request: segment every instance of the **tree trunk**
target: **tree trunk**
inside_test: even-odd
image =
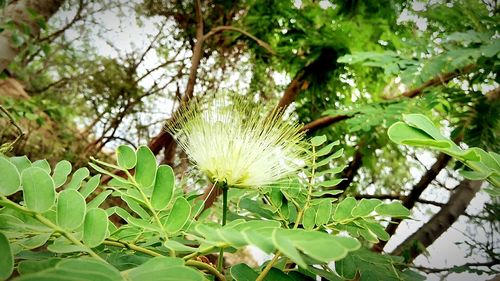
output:
[[[8,20],[13,20],[18,26],[20,30],[16,32],[21,32],[23,26],[28,26],[31,32],[30,36],[34,38],[38,36],[40,31],[39,20],[42,19],[46,21],[56,12],[65,0],[20,0],[14,2],[6,7],[3,13],[4,18],[2,19],[2,23]],[[15,44],[12,39],[14,34],[13,30],[7,29],[0,33],[0,72],[3,72],[15,57],[21,50],[21,46]],[[32,11],[36,12],[39,17],[35,17],[32,15]]]
[[[403,255],[407,258],[407,262],[411,262],[429,246],[443,234],[464,212],[477,192],[479,191],[482,181],[463,180],[455,189],[448,202],[437,214],[432,217],[430,221],[425,224],[398,246],[391,254],[396,255]]]

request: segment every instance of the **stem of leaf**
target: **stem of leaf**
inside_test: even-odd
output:
[[[134,177],[127,171],[125,171],[128,177],[139,192],[141,195],[146,206],[150,211],[156,223],[160,229],[165,240],[166,241],[168,241],[168,236],[164,228],[164,227],[159,218],[149,199],[139,186],[140,185],[136,182]],[[170,255],[174,257],[176,256],[175,252],[172,248],[170,254]]]
[[[138,246],[134,244],[122,241],[109,238],[102,243],[106,245],[119,247],[126,248],[149,255],[155,257],[159,257],[163,256],[163,255],[154,251]],[[227,279],[223,276],[220,272],[210,265],[202,262],[190,260],[185,261],[185,265],[195,267],[199,269],[206,270],[216,277],[218,280],[223,281]]]
[[[221,225],[224,226],[225,226],[227,217],[227,211],[228,205],[227,207],[228,187],[224,185],[221,187],[223,192],[222,195],[223,199],[222,220]],[[217,265],[217,269],[218,271],[222,271],[223,265],[223,259],[224,249],[223,246],[220,250]]]
[[[221,274],[218,270],[206,263],[201,262],[193,260],[189,260],[184,263],[188,266],[192,266],[197,268],[200,269],[206,270],[216,277],[217,279],[221,281],[225,281],[226,279],[223,274]]]
[[[160,256],[164,256],[161,254],[153,251],[146,248],[141,247],[131,243],[129,243],[122,241],[109,238],[103,242],[103,244],[111,246],[121,247],[126,248],[152,256],[156,257]]]
[[[259,275],[256,280],[256,281],[260,281],[264,280],[264,279],[274,265],[278,260],[281,254],[281,252],[279,251],[277,251],[274,256],[273,258],[266,266]]]
[[[74,244],[79,246],[85,249],[86,252],[91,256],[103,262],[104,262],[108,263],[98,255],[90,248],[82,243],[71,234],[53,223],[49,220],[44,217],[40,214],[38,214],[38,213],[34,215],[35,218],[47,226],[52,228],[57,232],[61,233],[64,236],[70,241]]]
[[[211,246],[202,251],[196,252],[194,252],[190,254],[183,257],[184,260],[188,260],[197,257],[197,256],[205,254],[217,249],[218,248],[223,248],[228,246],[230,245],[226,243],[226,244],[215,246]]]
[[[294,226],[294,229],[297,229],[299,224],[302,219],[304,211],[308,208],[310,203],[312,190],[313,187],[315,182],[315,167],[316,153],[314,145],[312,148],[312,153],[313,155],[312,160],[311,171],[311,175],[309,178],[308,186],[308,190],[306,202],[303,208],[298,212]]]

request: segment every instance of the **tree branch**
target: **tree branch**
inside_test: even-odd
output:
[[[197,71],[202,57],[203,49],[202,50],[204,39],[204,26],[202,14],[201,9],[201,4],[200,0],[196,0],[195,3],[196,27],[196,42],[193,48],[193,54],[191,58],[191,66],[187,85],[185,94],[182,99],[181,104],[184,104],[193,97],[194,88],[196,81]]]
[[[492,266],[499,265],[500,263],[499,261],[491,261],[487,262],[474,262],[466,263],[462,265],[458,265],[448,268],[430,268],[422,266],[410,266],[413,268],[426,273],[437,273],[441,272],[448,271],[451,269],[459,267],[486,267],[491,268]]]
[[[267,50],[270,54],[274,55],[276,54],[274,50],[272,49],[270,45],[256,37],[250,33],[242,29],[236,27],[230,26],[218,26],[220,27],[216,27],[211,30],[205,35],[204,34],[203,40],[205,40],[214,35],[220,32],[227,31],[233,31],[238,32],[252,39],[253,40],[260,46]]]
[[[300,130],[301,131],[307,131],[309,134],[319,129],[324,128],[331,125],[344,120],[349,119],[355,115],[351,115],[339,114],[340,115],[322,117],[311,122],[303,126]]]
[[[451,157],[443,153],[440,153],[437,158],[436,162],[423,174],[418,183],[413,186],[408,196],[402,198],[402,205],[411,210],[419,199],[421,195],[432,181],[435,180],[440,171],[445,168],[451,159]],[[393,218],[385,230],[391,236],[395,233],[398,227],[402,221],[401,219]],[[379,241],[379,243],[373,246],[373,250],[381,252],[388,241]]]
[[[353,196],[357,199],[370,199],[391,200],[403,200],[405,196],[400,196],[387,194],[375,195],[361,194],[360,194]],[[429,200],[421,199],[417,199],[416,202],[417,203],[432,205],[439,207],[443,207],[445,204],[443,203]]]
[[[470,64],[459,70],[443,74],[440,74],[433,78],[429,80],[420,86],[416,88],[409,91],[404,92],[401,96],[412,98],[423,93],[424,90],[429,87],[435,86],[440,84],[444,84],[448,82],[452,79],[462,74],[467,73],[471,71],[476,67],[474,64]]]
[[[437,239],[457,220],[459,216],[463,214],[473,198],[480,188],[482,181],[472,181],[466,179],[459,183],[452,195],[450,197],[448,203],[445,204],[438,213],[431,218],[430,221],[425,224],[398,246],[391,254],[394,255],[401,255],[405,252],[405,257],[409,257],[406,262],[410,263],[418,256],[422,253],[422,249],[428,247]]]

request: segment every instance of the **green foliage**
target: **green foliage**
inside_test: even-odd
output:
[[[20,188],[21,184],[21,179],[20,175],[16,166],[7,160],[6,158],[0,157],[0,169],[6,174],[11,175],[1,182],[0,187],[0,194],[3,196],[7,196],[12,194],[16,192]]]
[[[330,165],[331,161],[342,155],[342,149],[331,152],[338,142],[326,144],[325,137],[312,138],[312,161],[308,168],[308,178],[294,183],[285,184],[279,189],[275,187],[239,191],[247,194],[238,199],[239,207],[251,212],[222,226],[205,219],[196,220],[200,206],[192,196],[182,194],[175,185],[175,177],[171,167],[157,164],[149,148],[142,146],[137,151],[121,145],[116,152],[118,166],[94,159],[90,166],[99,172],[113,177],[108,185],[90,201],[84,201],[99,185],[100,174],[89,177],[89,170],[83,167],[71,174],[71,164],[64,160],[55,164],[54,173],[46,161],[30,162],[21,157],[0,158],[1,164],[11,171],[0,183],[3,188],[0,207],[0,247],[5,254],[0,260],[3,279],[8,278],[15,266],[20,276],[15,280],[62,280],[70,276],[79,280],[150,280],[205,280],[206,271],[218,277],[217,269],[195,260],[197,256],[216,252],[221,248],[239,248],[252,245],[266,252],[278,255],[277,265],[291,260],[298,266],[293,272],[284,273],[278,267],[265,271],[269,280],[302,275],[295,270],[304,270],[310,274],[328,274],[338,276],[333,272],[315,272],[312,266],[341,260],[360,247],[362,240],[373,241],[373,237],[385,238],[383,228],[374,220],[374,216],[406,217],[409,213],[400,204],[369,200],[357,201],[350,197],[335,203],[336,198],[323,198],[324,195],[334,196],[340,194],[335,190],[320,190],[335,185],[339,181],[322,179],[337,173],[342,169],[328,167],[316,175],[316,169]],[[241,265],[236,265],[229,270],[235,280],[251,279],[264,273]],[[100,207],[109,195],[121,198],[128,206],[127,210],[117,206],[106,208]],[[21,188],[24,198],[23,204],[19,204],[6,197]],[[263,209],[255,208],[254,196],[267,198],[268,202]],[[353,237],[337,235],[348,226],[357,226],[358,232],[349,231]],[[43,257],[36,249],[44,245],[51,254],[50,259]],[[116,214],[124,223],[117,225],[109,220],[109,216]],[[124,272],[120,260],[133,261]],[[18,257],[29,253],[35,257],[24,261]],[[119,170],[125,174],[126,178],[117,175],[109,170]],[[76,258],[84,253],[90,256]]]
[[[138,49],[117,58],[98,57],[90,45],[96,36],[86,34],[94,29],[92,15],[108,8],[99,1],[82,7],[81,14],[67,29],[80,35],[76,45],[44,21],[36,20],[42,32],[36,45],[26,28],[9,21],[1,24],[0,31],[12,31],[11,42],[26,49],[8,69],[21,82],[31,97],[26,100],[2,98],[2,102],[22,125],[28,128],[28,141],[15,147],[14,154],[28,154],[31,159],[50,158],[32,163],[27,157],[0,158],[0,206],[0,231],[7,234],[20,278],[57,279],[54,275],[62,272],[86,279],[60,261],[95,253],[121,272],[137,269],[153,255],[141,252],[145,249],[160,255],[183,257],[187,262],[161,260],[186,273],[155,273],[151,266],[138,275],[143,279],[159,279],[168,276],[189,276],[195,280],[207,272],[187,263],[199,255],[217,252],[220,247],[235,248],[250,244],[269,252],[282,250],[267,279],[285,280],[323,277],[329,280],[352,278],[389,280],[407,278],[398,259],[377,256],[347,247],[347,257],[334,252],[329,256],[293,235],[327,234],[334,238],[345,234],[365,245],[389,238],[380,222],[391,217],[406,218],[409,212],[400,204],[371,199],[354,200],[367,192],[402,197],[416,181],[409,171],[416,166],[410,159],[414,150],[403,149],[388,140],[386,130],[404,114],[417,112],[447,120],[452,139],[462,138],[469,149],[457,146],[442,136],[427,122],[418,118],[390,127],[396,143],[435,148],[453,156],[466,164],[461,174],[472,179],[487,179],[494,183],[498,181],[498,103],[485,95],[485,89],[498,86],[499,49],[497,8],[489,1],[434,1],[418,12],[407,1],[338,1],[325,9],[325,1],[209,1],[201,4],[205,34],[219,26],[237,27],[269,44],[274,51],[272,56],[250,37],[234,31],[218,32],[204,40],[198,80],[204,90],[196,93],[210,95],[236,73],[253,76],[247,89],[244,80],[241,95],[250,95],[271,108],[283,92],[297,89],[291,118],[307,124],[324,115],[348,114],[348,120],[321,130],[328,135],[312,138],[311,162],[298,179],[287,179],[271,187],[230,193],[229,225],[224,228],[209,222],[220,214],[216,207],[203,211],[202,203],[193,192],[185,194],[180,185],[192,191],[191,178],[176,182],[171,166],[157,166],[155,157],[145,148],[117,147],[116,166],[95,151],[115,145],[114,138],[125,138],[134,143],[144,143],[150,135],[154,121],[148,115],[158,115],[155,107],[143,102],[145,97],[174,99],[181,98],[185,63],[196,40],[194,1],[163,1],[149,0],[135,7],[137,11],[166,18],[169,23],[143,55]],[[285,242],[274,243],[270,235],[260,239],[234,233],[231,222],[278,222],[273,232]],[[235,280],[255,280],[265,269],[238,265],[228,270]],[[344,262],[345,275],[331,270],[318,257]],[[155,69],[141,63],[154,52],[164,61]],[[413,99],[396,99],[402,91],[419,88],[424,89]],[[140,72],[155,72],[154,86],[147,90],[142,82],[152,80]],[[70,173],[85,164],[90,154],[101,160],[91,163],[92,171],[85,168]],[[272,79],[277,74],[292,79],[290,84]],[[175,98],[171,97],[170,81],[179,85]],[[38,193],[38,182],[28,180],[35,169],[42,191]],[[284,270],[290,259],[303,266]],[[13,137],[3,131],[0,142],[10,141]],[[100,187],[101,174],[113,179]],[[95,236],[84,223],[98,225]],[[47,245],[48,252],[30,248]],[[205,237],[204,227],[216,232]],[[417,20],[427,24],[426,29],[416,25]],[[457,77],[449,81],[446,74],[452,72]],[[338,186],[352,181],[352,175],[355,181],[346,188]],[[360,167],[343,165],[356,163],[358,154]],[[499,195],[498,188],[491,188],[488,192]],[[428,79],[435,79],[435,84],[426,87]],[[13,1],[0,1],[1,7]],[[176,46],[176,52],[164,46]]]
[[[398,122],[389,127],[388,134],[391,140],[399,144],[432,148],[443,152],[455,158],[465,164],[470,170],[462,170],[461,175],[469,179],[476,180],[486,179],[496,188],[489,191],[493,195],[498,196],[499,192],[497,191],[500,186],[500,155],[494,152],[486,152],[480,148],[474,147],[466,149],[462,149],[453,142],[442,135],[439,130],[426,116],[419,114],[404,115],[404,122]]]
[[[0,232],[0,251],[2,254],[0,258],[0,279],[2,280],[6,280],[12,274],[14,267],[14,260],[11,249],[8,239],[4,233]]]
[[[359,274],[359,280],[365,281],[374,280],[425,280],[424,277],[408,269],[404,269],[403,260],[401,257],[389,256],[375,253],[365,249],[361,249],[351,253],[344,259],[335,263],[336,270],[341,276],[347,279],[353,279]]]

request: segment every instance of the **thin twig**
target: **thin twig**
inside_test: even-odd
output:
[[[10,143],[7,143],[6,146],[5,145],[7,151],[8,151],[19,141],[25,136],[25,133],[21,127],[17,123],[13,117],[9,112],[7,109],[5,109],[1,104],[0,106],[0,111],[2,111],[5,116],[9,119],[10,124],[14,126],[18,132],[19,133],[15,140]]]

